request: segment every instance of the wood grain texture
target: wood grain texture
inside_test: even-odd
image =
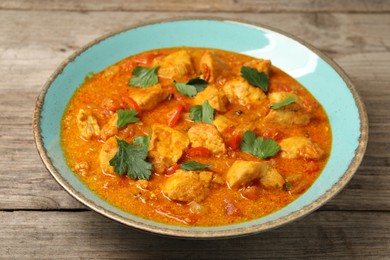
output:
[[[386,0],[296,0],[292,1],[288,0],[282,0],[278,1],[270,0],[197,0],[193,1],[173,0],[146,0],[142,1],[134,0],[110,0],[106,1],[92,0],[86,0],[82,1],[74,0],[65,1],[57,0],[42,0],[38,1],[30,0],[3,0],[0,4],[0,8],[4,9],[23,10],[56,10],[79,11],[83,12],[90,11],[171,11],[224,12],[347,12],[386,12],[390,11],[390,1]]]
[[[0,255],[4,258],[29,258],[50,259],[77,258],[100,259],[104,258],[147,259],[277,259],[285,258],[300,259],[304,256],[311,259],[386,259],[390,254],[390,214],[381,213],[341,212],[316,212],[292,224],[269,232],[241,238],[205,241],[187,240],[167,238],[139,232],[110,221],[92,212],[16,212],[0,212],[0,222],[8,224],[2,227],[2,238],[0,242]]]
[[[264,0],[196,0],[191,2],[174,0],[160,1],[155,0],[143,1],[108,0],[62,1],[5,0],[0,2],[0,228],[0,258],[5,259],[110,258],[143,259],[210,259],[267,259],[271,258],[366,259],[387,259],[390,254],[390,87],[390,0],[349,0],[337,1],[311,0],[282,1]],[[249,22],[265,24],[288,32],[304,39],[333,58],[351,78],[366,104],[370,124],[368,148],[362,163],[354,177],[340,193],[317,211],[302,219],[273,231],[244,238],[212,241],[191,241],[159,237],[135,231],[110,221],[87,209],[64,191],[54,180],[43,165],[36,151],[31,126],[35,100],[45,82],[63,60],[85,44],[104,34],[146,21],[184,16],[215,17],[230,19],[243,19]]]

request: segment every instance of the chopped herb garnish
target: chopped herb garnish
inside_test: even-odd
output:
[[[262,137],[256,137],[255,133],[251,131],[246,131],[243,136],[242,140],[243,140],[240,145],[240,147],[242,151],[253,155],[261,159],[265,159],[269,157],[274,156],[280,150],[280,146],[271,138],[267,139]]]
[[[187,83],[183,83],[174,81],[174,84],[179,93],[180,93],[187,96],[192,97],[196,96],[198,92],[202,91],[207,87],[208,83],[208,82],[198,77],[196,78],[190,79]]]
[[[287,181],[284,185],[284,187],[283,185],[284,190],[289,191],[291,190],[292,186],[291,182]]]
[[[263,72],[259,72],[257,69],[246,66],[243,66],[241,69],[241,74],[243,78],[247,80],[250,84],[256,86],[260,88],[265,92],[269,91],[268,90],[269,80],[268,75]]]
[[[139,113],[136,110],[126,109],[122,110],[117,110],[118,117],[117,124],[116,122],[117,127],[123,127],[130,123],[135,123],[139,121],[139,120],[140,119],[135,116]]]
[[[284,100],[280,102],[276,103],[270,106],[272,107],[269,108],[274,109],[278,109],[288,105],[295,102],[295,101],[294,97],[290,96],[288,97]]]
[[[158,80],[157,71],[159,67],[160,66],[156,66],[151,68],[147,68],[139,66],[136,66],[132,72],[132,75],[136,76],[130,79],[128,83],[130,86],[139,87],[149,87],[154,85],[158,83]]]
[[[114,157],[109,161],[110,165],[114,167],[114,171],[121,176],[127,173],[127,175],[133,179],[144,179],[148,180],[151,176],[152,164],[146,161],[147,154],[149,146],[150,137],[146,136],[141,136],[134,138],[133,144],[130,144],[124,140],[120,140],[119,138],[116,138],[118,145],[118,150]]]
[[[201,170],[206,168],[209,167],[213,166],[213,164],[205,164],[199,163],[195,161],[190,161],[182,163],[181,162],[180,167],[181,169],[189,171],[196,170]]]
[[[213,124],[214,114],[214,110],[209,104],[207,100],[201,105],[197,105],[190,108],[190,118],[196,123],[202,122],[204,123]]]

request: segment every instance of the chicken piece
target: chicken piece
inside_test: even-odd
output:
[[[168,197],[172,200],[187,203],[194,201],[197,202],[204,200],[207,195],[208,191],[208,187],[211,179],[211,177],[206,179],[201,176],[212,176],[212,172],[206,172],[186,171],[179,169],[172,175],[168,178],[166,182],[162,187],[162,192]]]
[[[275,92],[268,95],[271,105],[282,102],[290,97],[294,98],[294,102],[286,106],[282,107],[278,109],[271,109],[267,116],[264,119],[262,123],[274,124],[283,127],[290,127],[296,125],[307,125],[310,121],[312,115],[307,111],[303,107],[301,98],[293,93],[285,92]]]
[[[258,59],[254,59],[244,64],[243,66],[249,66],[249,67],[257,69],[259,72],[263,72],[267,75],[269,75],[272,67],[272,64],[270,60]]]
[[[221,112],[225,112],[227,110],[228,100],[223,90],[216,87],[212,85],[209,85],[206,89],[198,93],[194,99],[194,103],[197,105],[203,104],[207,99],[209,103],[211,107],[212,107],[217,111]]]
[[[298,137],[292,137],[284,139],[280,142],[281,150],[281,154],[282,158],[291,159],[297,158],[312,159],[319,159],[324,156],[325,152],[319,145],[311,141],[309,138],[297,136]]]
[[[157,72],[158,76],[162,78],[166,78],[170,79],[177,78],[181,78],[184,76],[189,75],[194,73],[194,70],[192,62],[191,57],[185,50],[179,50],[181,51],[174,52],[166,56],[154,59],[154,66],[160,66]]]
[[[192,147],[203,147],[208,149],[215,155],[220,155],[225,153],[226,151],[225,145],[222,138],[220,134],[215,126],[210,124],[198,123],[191,127],[188,132],[188,136],[190,140]]]
[[[168,97],[169,93],[162,88],[160,84],[157,84],[147,88],[139,88],[135,89],[133,93],[131,94],[131,98],[136,102],[141,110],[148,110],[153,108]]]
[[[250,161],[236,160],[233,164],[229,169],[226,176],[226,180],[231,188],[248,184],[252,181],[256,179],[260,178],[266,175],[270,168],[270,162],[260,162]]]
[[[260,178],[260,181],[263,186],[267,188],[282,188],[285,182],[285,181],[281,174],[275,169],[271,168],[272,169],[269,169],[265,175]]]
[[[87,140],[91,139],[92,136],[96,135],[100,135],[100,128],[95,117],[89,112],[86,111],[82,109],[80,109],[77,115],[76,119],[77,125],[81,135],[81,137]]]
[[[263,91],[259,88],[252,86],[243,78],[234,79],[227,82],[223,87],[223,89],[230,103],[237,103],[243,106],[254,105],[260,105],[267,100],[266,96]]]
[[[183,153],[183,150],[187,148],[189,144],[189,140],[187,136],[181,132],[164,125],[153,125],[152,128],[152,135],[148,154],[150,158],[154,168],[157,173],[162,173],[170,166],[174,164],[179,160]]]
[[[267,116],[265,116],[264,121],[263,119],[262,124],[271,124],[286,128],[296,125],[298,126],[302,126],[307,125],[310,121],[311,116],[308,113],[292,111],[284,110],[271,110]]]
[[[99,153],[99,160],[101,169],[103,173],[108,174],[115,174],[114,167],[110,165],[109,161],[114,157],[118,150],[118,146],[117,142],[116,137],[110,137],[103,145]]]
[[[202,56],[200,60],[200,70],[202,75],[201,77],[205,80],[210,83],[214,83],[218,81],[217,79],[221,77],[223,77],[229,74],[230,74],[230,66],[226,63],[224,59],[212,51],[206,51]]]
[[[118,132],[117,122],[118,118],[118,114],[116,113],[114,113],[105,125],[102,127],[101,132],[101,136],[103,140],[106,140],[111,137],[116,135]]]
[[[235,124],[234,123],[234,122],[229,119],[223,115],[217,114],[214,119],[213,123],[217,129],[220,133],[224,132],[227,128]]]

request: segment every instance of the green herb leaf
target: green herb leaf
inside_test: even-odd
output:
[[[204,90],[207,86],[208,84],[208,82],[198,77],[196,78],[190,79],[187,83],[183,83],[174,81],[174,84],[179,93],[180,93],[187,96],[192,97],[196,96],[197,93]]]
[[[190,118],[196,123],[202,122],[204,123],[213,124],[214,114],[214,110],[209,104],[207,100],[201,105],[197,105],[190,108]]]
[[[246,66],[243,66],[241,69],[241,74],[243,78],[247,80],[250,84],[256,86],[260,88],[265,92],[267,92],[268,91],[269,79],[267,75],[263,72],[259,72],[257,69]]]
[[[116,138],[118,145],[118,151],[115,155],[110,161],[110,165],[114,167],[114,171],[121,176],[127,173],[127,175],[133,179],[144,179],[148,180],[151,176],[152,164],[146,161],[147,153],[149,146],[150,138],[145,136],[141,136],[134,139],[133,144],[130,144],[124,140],[120,140],[119,138]]]
[[[280,148],[280,146],[271,138],[267,139],[262,137],[256,137],[255,133],[251,131],[246,131],[243,136],[243,140],[240,145],[241,150],[246,153],[251,154],[261,159],[265,159],[269,157],[273,156],[279,152]]]
[[[139,66],[136,66],[132,72],[132,75],[137,76],[130,79],[128,83],[130,86],[139,87],[149,87],[154,85],[158,83],[158,80],[157,71],[159,67],[160,66],[156,66],[151,68],[147,68]]]
[[[242,139],[242,141],[240,145],[240,149],[244,152],[251,154],[253,154],[255,153],[255,149],[254,145],[256,138],[257,138],[255,133],[251,131],[246,131],[243,136]]]
[[[196,123],[197,123],[201,122],[202,118],[202,106],[200,105],[196,105],[192,107],[191,107],[189,111],[190,113],[190,118]]]
[[[274,104],[269,108],[274,109],[275,109],[275,110],[288,105],[295,102],[295,101],[294,97],[290,96],[288,97],[284,100],[280,102]]]
[[[200,170],[204,169],[208,167],[215,166],[212,164],[205,164],[199,163],[195,161],[189,161],[180,164],[180,168],[184,170],[191,171],[196,170]]]
[[[139,121],[139,120],[140,119],[135,116],[139,113],[136,110],[126,109],[122,110],[117,110],[118,117],[117,124],[116,122],[117,127],[123,127],[130,123],[135,123]]]
[[[284,190],[289,191],[290,191],[292,187],[292,183],[288,181],[283,185]]]
[[[202,122],[204,123],[213,124],[214,114],[214,110],[209,104],[207,100],[202,104]]]

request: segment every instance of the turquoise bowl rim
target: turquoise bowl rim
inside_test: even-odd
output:
[[[363,158],[368,140],[368,122],[367,113],[363,102],[357,91],[344,71],[329,57],[308,43],[290,34],[266,25],[250,23],[242,20],[235,20],[219,18],[199,17],[188,17],[186,18],[178,18],[159,20],[148,23],[142,23],[116,31],[96,39],[85,46],[65,60],[50,77],[45,84],[37,100],[33,118],[33,129],[36,146],[39,154],[44,164],[56,181],[71,195],[86,206],[108,218],[130,227],[156,234],[175,237],[199,239],[222,238],[234,237],[258,233],[278,227],[298,219],[308,214],[318,208],[337,194],[346,185],[358,168]],[[50,87],[59,75],[63,74],[64,69],[86,51],[103,41],[122,33],[146,26],[150,26],[164,23],[179,22],[192,22],[190,21],[222,22],[232,23],[244,26],[251,26],[256,28],[270,31],[285,36],[310,50],[332,68],[342,80],[352,96],[355,103],[359,119],[359,135],[354,155],[343,174],[336,183],[325,192],[309,204],[294,210],[286,215],[258,224],[254,224],[250,221],[240,225],[236,224],[218,227],[201,227],[197,228],[189,227],[182,227],[163,224],[148,220],[126,213],[122,212],[118,209],[111,209],[114,206],[100,205],[93,199],[88,198],[83,192],[71,185],[58,168],[53,163],[53,159],[50,155],[44,141],[42,125],[42,114],[45,104],[45,99]],[[97,195],[95,195],[96,199],[100,200]]]

